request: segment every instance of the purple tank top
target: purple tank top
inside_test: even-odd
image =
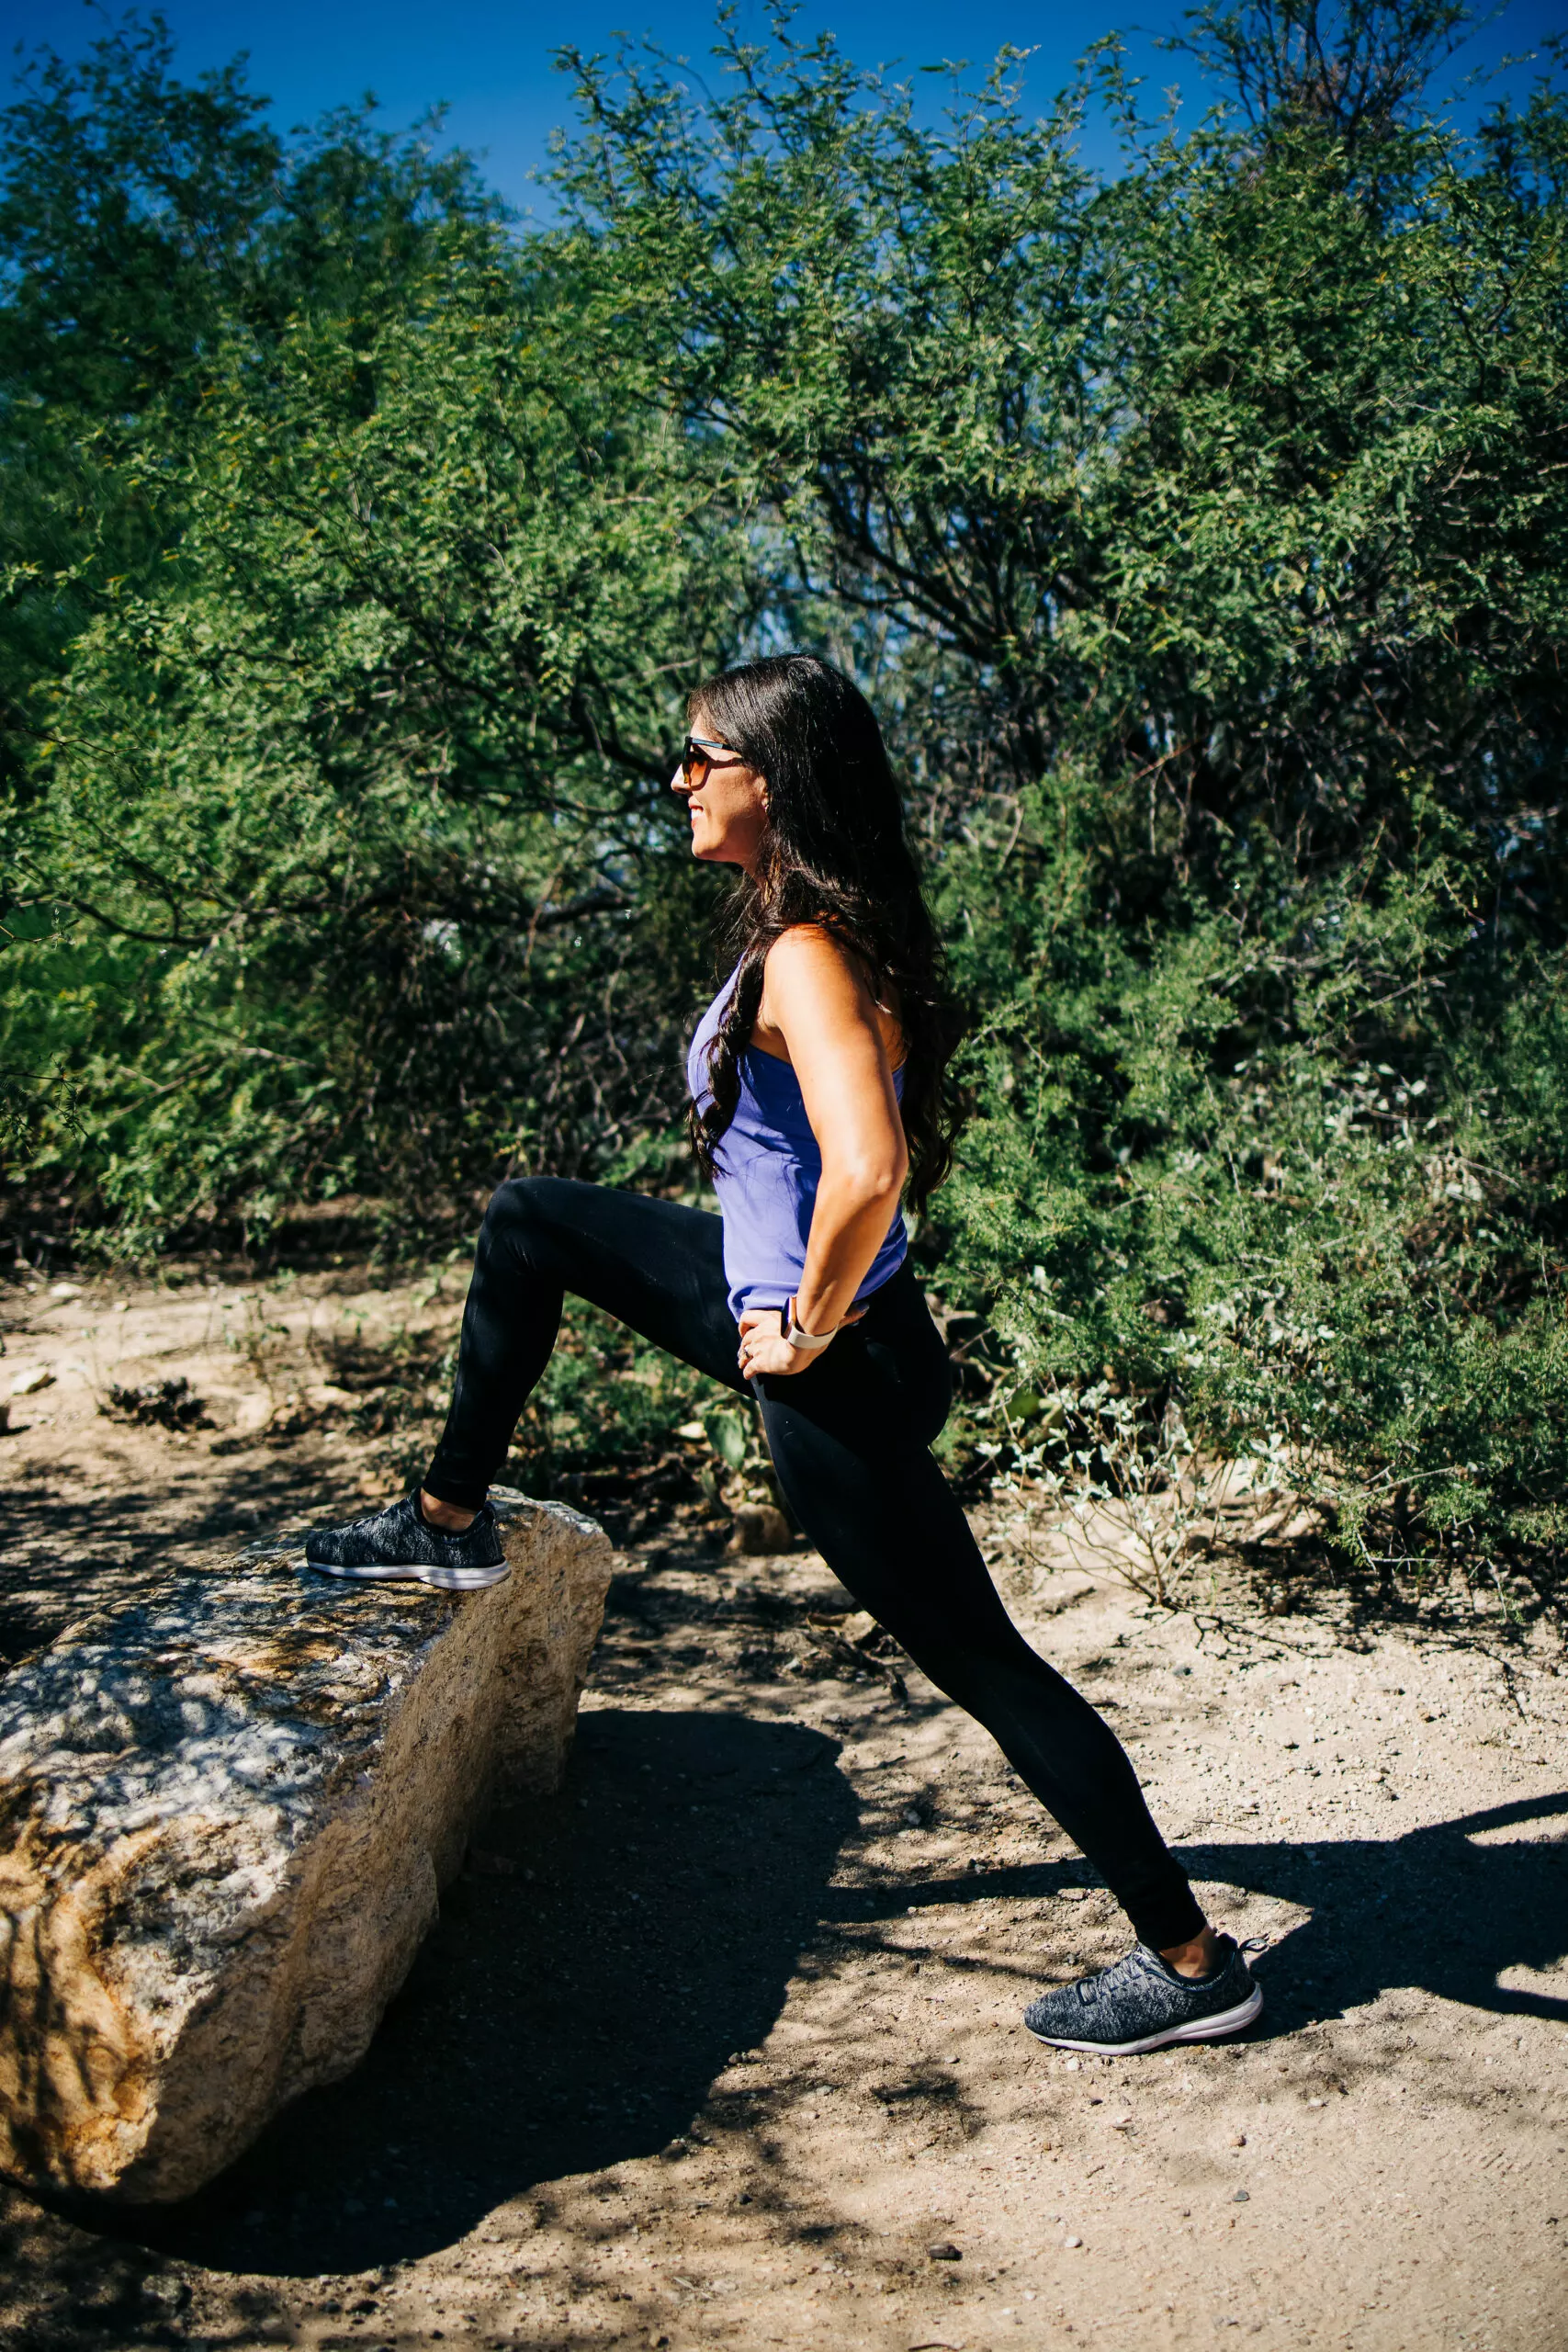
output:
[[[781,1308],[796,1290],[802,1275],[821,1164],[819,1147],[810,1126],[796,1073],[789,1063],[750,1046],[739,1058],[739,1092],[735,1114],[716,1151],[716,1188],[723,1219],[724,1260],[731,1313],[738,1318],[748,1308]],[[702,1108],[711,1101],[706,1058],[737,976],[732,972],[698,1024],[687,1056],[687,1088]],[[886,1239],[856,1294],[858,1301],[879,1288],[904,1261],[908,1242],[901,1210],[896,1210]],[[894,1072],[895,1093],[902,1100],[903,1070]]]

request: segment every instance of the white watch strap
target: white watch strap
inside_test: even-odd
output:
[[[796,1319],[795,1302],[793,1295],[786,1304],[784,1335],[791,1347],[800,1352],[813,1353],[818,1351],[830,1343],[839,1327],[822,1335],[814,1335],[805,1331]]]

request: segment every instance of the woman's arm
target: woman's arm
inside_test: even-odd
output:
[[[886,1038],[885,1021],[855,961],[829,934],[813,925],[788,931],[770,950],[757,1025],[760,1041],[778,1036],[795,1071],[822,1162],[804,1271],[796,1295],[796,1319],[807,1333],[828,1332],[844,1318],[890,1227],[908,1170],[908,1152]],[[743,1317],[742,1368],[776,1374],[802,1369],[811,1359],[779,1338],[777,1317]]]

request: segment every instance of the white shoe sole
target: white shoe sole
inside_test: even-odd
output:
[[[1213,2040],[1242,2030],[1259,2015],[1263,2007],[1262,1988],[1256,1986],[1247,2000],[1228,2009],[1166,2030],[1155,2034],[1120,2043],[1073,2039],[1042,2033],[1026,2022],[1026,2028],[1035,2039],[1050,2046],[1075,2052],[1115,2056],[1139,2054],[1169,2044]]]
[[[433,1565],[379,1563],[365,1566],[346,1566],[307,1560],[306,1565],[315,1572],[349,1581],[421,1581],[438,1589],[455,1591],[480,1590],[500,1582],[510,1573],[508,1565],[449,1568]]]

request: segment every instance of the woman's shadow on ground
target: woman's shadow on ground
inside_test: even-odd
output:
[[[1365,2006],[1387,1990],[1407,1987],[1493,2014],[1568,2022],[1568,1996],[1499,1983],[1506,1970],[1547,1971],[1568,1957],[1568,1839],[1562,1836],[1483,1837],[1568,1817],[1568,1792],[1504,1804],[1386,1839],[1348,1838],[1310,1845],[1185,1847],[1181,1857],[1195,1878],[1240,1884],[1311,1907],[1313,1917],[1285,1938],[1263,1968],[1275,2031]]]
[[[359,2068],[341,2083],[305,2096],[209,2188],[176,2207],[118,2216],[116,2231],[164,2254],[212,2269],[286,2276],[356,2271],[418,2257],[459,2240],[497,2206],[536,2186],[662,2152],[679,2163],[682,2136],[711,2100],[715,2076],[771,2032],[802,1955],[818,1939],[834,1862],[857,1820],[857,1803],[828,1737],[798,1726],[728,1715],[601,1710],[583,1715],[567,1793],[491,1815],[463,1879],[444,1894],[441,1918]]]
[[[1540,1826],[1568,1815],[1567,1792],[1513,1802],[1389,1838],[1333,1838],[1300,1843],[1185,1843],[1177,1850],[1195,1882],[1233,1885],[1300,1905],[1311,1914],[1254,1962],[1267,1999],[1258,2036],[1289,2034],[1307,2023],[1369,2005],[1386,1991],[1407,1987],[1492,2013],[1568,2022],[1568,1996],[1500,1984],[1506,1970],[1547,1971],[1568,1958],[1568,1837],[1540,1834]],[[933,1882],[919,1890],[924,1901],[941,1904],[975,1892],[1033,1896],[1089,1879],[1083,1864],[1069,1862]],[[1539,1834],[1512,1838],[1498,1834],[1532,1826]]]

